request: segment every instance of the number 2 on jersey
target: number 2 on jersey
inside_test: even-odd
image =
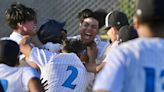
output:
[[[155,85],[156,77],[156,73],[155,69],[151,68],[144,68],[146,75],[145,89],[145,92],[155,92]],[[163,77],[164,79],[164,70],[160,72],[160,76],[157,76],[162,79]],[[162,84],[161,85],[161,89],[164,90],[164,83]]]
[[[4,90],[2,91],[6,92],[8,85],[8,81],[3,79],[0,79],[0,84],[2,88],[1,90]]]
[[[62,86],[67,87],[73,89],[77,86],[72,84],[72,83],[76,78],[78,74],[78,71],[76,67],[72,66],[68,66],[67,71],[71,70],[72,72],[67,79],[62,85]]]

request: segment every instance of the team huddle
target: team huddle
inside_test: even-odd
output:
[[[53,19],[48,20],[40,26],[37,31],[37,13],[32,9],[20,3],[13,3],[5,12],[6,21],[13,32],[7,37],[0,38],[0,92],[163,92],[164,90],[164,35],[164,0],[138,0],[136,12],[133,21],[133,26],[131,26],[125,13],[116,10],[109,13],[101,10],[93,11],[89,9],[85,9],[79,13],[78,17],[79,19],[79,35],[70,37],[66,35],[68,30],[64,29],[66,22],[60,22]],[[99,29],[103,29],[106,33],[108,37],[107,41],[100,40]]]

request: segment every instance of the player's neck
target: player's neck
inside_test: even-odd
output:
[[[13,31],[18,33],[22,35],[26,35],[25,34],[22,30],[16,29],[18,30],[13,30]]]
[[[156,32],[154,32],[152,36],[153,37],[155,37],[164,38],[164,30],[163,32],[161,31],[159,32],[154,33]]]
[[[62,49],[61,52],[64,53],[68,53],[66,50]]]
[[[140,37],[150,37],[148,38],[152,37],[155,37],[164,38],[164,30],[163,32],[164,28],[164,27],[160,27],[155,29],[150,29],[149,27],[145,26],[144,27],[143,26],[141,30],[138,31],[140,32],[138,32]]]

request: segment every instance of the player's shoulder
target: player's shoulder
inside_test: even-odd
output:
[[[79,61],[80,60],[78,56],[74,53],[60,53],[53,58],[55,59],[63,59],[69,61],[76,62],[74,61]]]
[[[121,44],[117,47],[112,49],[112,51],[111,49],[112,53],[118,53],[123,55],[124,56],[131,56],[131,55],[139,53],[142,49],[142,48],[146,47],[143,45],[145,44],[145,40],[143,39],[138,38]]]
[[[154,48],[158,48],[158,47],[163,45],[164,43],[164,39],[158,38],[138,38],[127,42],[120,45],[120,49],[122,49],[124,51],[142,51]]]
[[[164,49],[163,44],[164,46],[164,39],[156,38],[138,38],[133,40],[120,44],[117,48],[113,48],[111,51],[110,56],[109,54],[110,58],[114,56],[120,57],[121,59],[121,57],[127,60],[127,59],[129,60],[133,59],[133,60],[135,59],[144,52],[144,53],[149,52],[153,50],[158,50],[156,49],[162,50]]]
[[[59,53],[57,57],[76,57],[78,56],[74,53]]]
[[[10,72],[15,72],[19,71],[19,68],[15,67],[11,67],[5,64],[0,64],[0,72],[3,73],[1,72],[6,72],[7,70],[8,74]]]

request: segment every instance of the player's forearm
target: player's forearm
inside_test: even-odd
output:
[[[84,65],[86,68],[88,72],[98,73],[104,66],[105,64],[105,62],[103,62],[100,64],[88,63],[84,63]]]
[[[89,46],[87,46],[87,54],[89,58],[89,62],[91,63],[95,63],[97,57],[98,49],[96,45],[96,43],[93,43]]]
[[[85,63],[84,64],[84,65],[86,68],[88,72],[97,73],[98,72],[96,68],[98,65],[98,64]]]
[[[106,62],[102,62],[102,63],[96,66],[96,71],[98,72],[104,67],[105,63]]]

